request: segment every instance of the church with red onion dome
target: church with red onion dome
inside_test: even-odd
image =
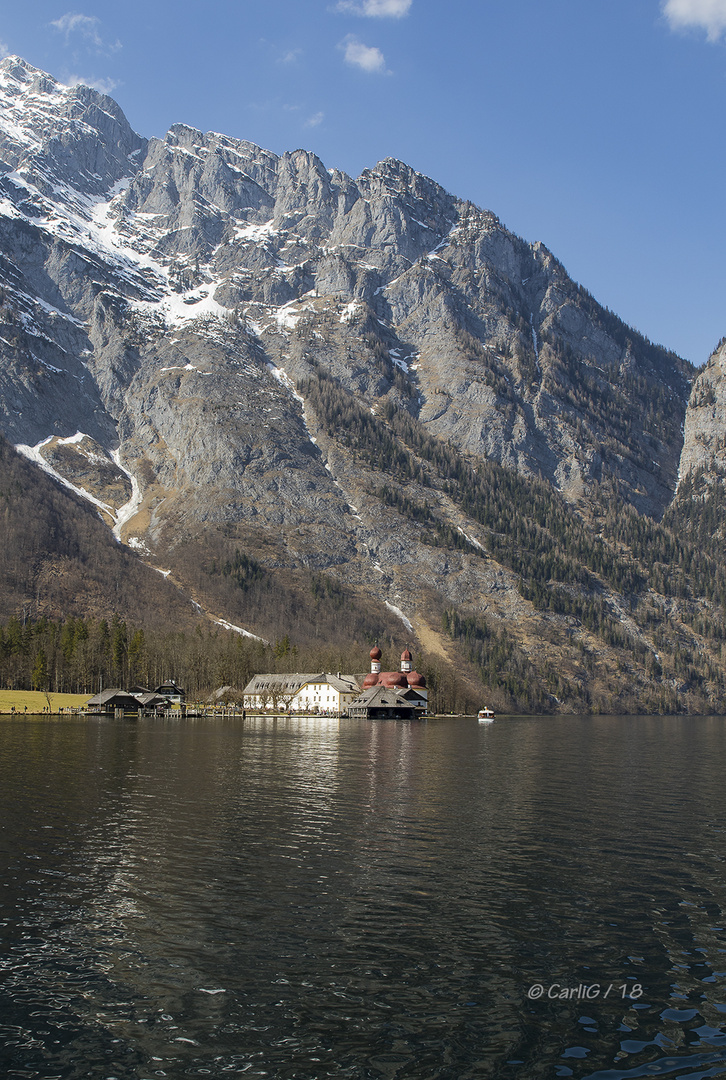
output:
[[[371,671],[364,679],[361,695],[349,705],[348,715],[353,718],[382,719],[404,719],[417,720],[425,715],[428,701],[428,692],[424,677],[414,670],[411,652],[406,648],[401,656],[400,671],[381,672],[381,651],[377,645],[370,651]]]
[[[399,671],[381,672],[381,651],[376,644],[370,652],[371,670],[363,682],[363,690],[376,686],[382,686],[389,689],[401,689],[414,688],[419,691],[425,691],[426,687],[425,678],[413,669],[413,661],[411,653],[407,646],[401,655],[401,666]]]

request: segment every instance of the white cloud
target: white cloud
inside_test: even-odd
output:
[[[64,85],[73,86],[82,85],[87,86],[96,90],[100,93],[110,96],[122,83],[112,79],[98,79],[75,75],[66,75],[63,79]]]
[[[50,25],[60,32],[64,34],[67,42],[73,32],[79,32],[84,38],[89,39],[98,47],[103,44],[97,29],[99,22],[98,18],[81,14],[67,13],[58,19],[51,22]]]
[[[7,46],[4,42],[0,41],[0,59],[3,59],[9,55],[9,50]]]
[[[298,48],[290,50],[279,56],[277,63],[287,65],[296,63],[302,54],[302,49]]]
[[[381,73],[385,71],[385,59],[381,51],[376,47],[369,47],[362,43],[354,35],[350,35],[338,46],[344,49],[345,60],[349,65],[358,67],[369,73]]]
[[[310,117],[305,121],[304,128],[313,128],[319,126],[322,122],[324,118],[324,112],[320,111]]]
[[[702,29],[706,31],[709,40],[715,42],[720,38],[726,29],[726,0],[666,0],[662,4],[662,10],[672,29],[677,30],[692,28]]]
[[[106,45],[99,32],[100,21],[97,17],[68,12],[58,19],[52,21],[50,25],[65,36],[66,43],[69,43],[72,34],[80,34],[82,38],[91,44],[97,49],[103,51],[116,51],[122,47],[119,41],[111,45]]]
[[[413,0],[339,0],[337,11],[348,12],[369,17],[387,17],[400,18],[407,15]]]

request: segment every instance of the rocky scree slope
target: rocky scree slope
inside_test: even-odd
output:
[[[258,553],[269,569],[285,573],[323,571],[382,603],[442,656],[462,655],[483,672],[488,636],[506,627],[521,663],[502,693],[516,697],[524,683],[551,686],[536,704],[564,708],[569,686],[579,708],[594,684],[614,703],[622,692],[609,674],[615,661],[634,665],[629,695],[684,703],[717,696],[720,658],[709,643],[709,666],[695,680],[660,661],[662,651],[636,610],[651,587],[637,576],[650,559],[604,525],[616,506],[628,521],[661,519],[675,491],[693,371],[682,359],[639,336],[574,283],[546,247],[516,238],[490,213],[454,197],[401,162],[386,159],[354,180],[301,149],[280,157],[244,141],[175,124],[162,140],[136,136],[113,100],[85,87],[66,88],[16,57],[0,61],[0,431],[28,457],[93,503],[119,538],[149,561],[179,557],[180,581],[213,535]],[[694,655],[703,643],[691,626],[704,599],[689,593],[690,612],[671,645]],[[671,600],[655,590],[647,619]],[[239,596],[231,615],[254,619]],[[540,678],[545,661],[566,675]]]

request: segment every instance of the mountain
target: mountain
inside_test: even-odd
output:
[[[722,562],[695,544],[672,585],[667,570],[668,546],[681,541],[667,519],[682,471],[683,430],[698,429],[695,372],[685,361],[630,329],[572,280],[546,247],[514,237],[493,214],[457,198],[401,162],[387,158],[354,180],[301,149],[278,156],[244,141],[175,124],[162,140],[137,136],[114,101],[86,87],[67,88],[14,56],[0,63],[0,431],[20,452],[95,507],[116,538],[151,566],[170,568],[180,590],[217,616],[268,638],[287,631],[307,641],[326,620],[321,608],[371,612],[350,634],[413,637],[435,662],[490,690],[504,704],[543,709],[712,708],[724,698],[718,593]],[[287,600],[250,603],[249,560]]]

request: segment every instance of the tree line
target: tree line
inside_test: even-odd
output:
[[[13,617],[0,624],[0,685],[8,689],[89,695],[113,687],[154,689],[171,678],[181,685],[190,701],[207,701],[215,690],[228,685],[242,691],[256,674],[298,672],[313,673],[342,671],[363,678],[368,671],[370,643],[366,650],[354,644],[326,642],[322,644],[294,643],[287,634],[271,643],[251,639],[221,628],[213,629],[200,623],[190,632],[150,630],[114,615],[109,619],[78,618],[25,620]],[[476,696],[448,667],[422,655],[416,662],[430,686],[430,710],[448,712],[476,707]],[[335,590],[335,581],[317,574],[313,585],[320,596],[326,595],[335,602],[346,603]],[[383,641],[389,666],[397,669],[401,643],[389,635]]]

